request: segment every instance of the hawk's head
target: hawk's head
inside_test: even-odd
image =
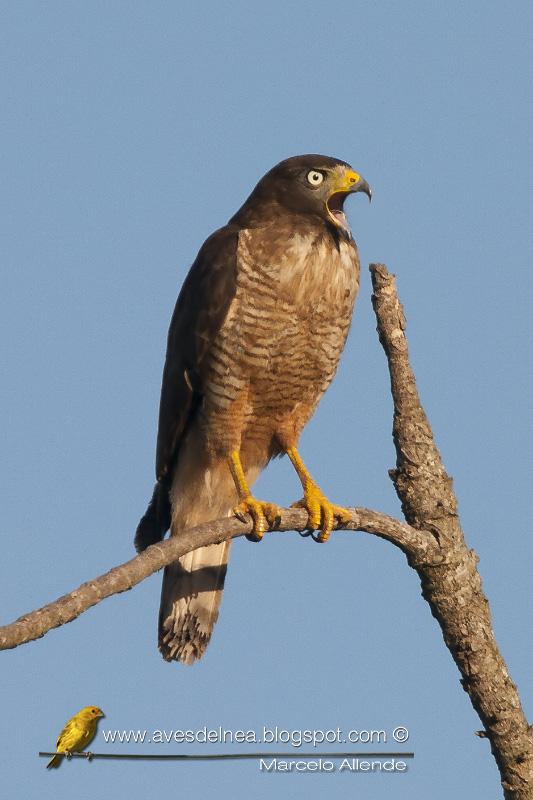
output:
[[[371,200],[371,190],[367,182],[344,161],[321,155],[303,155],[286,159],[275,166],[262,178],[237,216],[242,212],[257,212],[263,214],[273,207],[279,210],[280,206],[295,212],[312,214],[318,216],[346,231],[350,231],[343,209],[344,199],[350,194],[363,191]]]

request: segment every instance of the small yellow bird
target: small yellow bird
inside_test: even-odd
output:
[[[96,733],[98,719],[105,716],[101,709],[95,706],[89,706],[83,708],[68,721],[61,732],[57,740],[56,745],[57,754],[53,756],[47,765],[47,768],[58,768],[64,756],[74,752],[81,752],[92,740]]]

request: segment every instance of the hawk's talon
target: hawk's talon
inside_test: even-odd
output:
[[[349,510],[331,503],[314,482],[306,481],[304,488],[304,497],[299,501],[293,504],[292,507],[305,509],[308,514],[308,519],[307,526],[310,531],[319,530],[318,536],[312,536],[313,540],[319,543],[323,543],[327,541],[334,527],[344,524],[352,519]]]
[[[249,515],[252,519],[253,525],[251,533],[245,536],[249,541],[258,542],[262,540],[264,533],[275,528],[279,523],[281,519],[279,506],[268,502],[258,500],[251,495],[247,495],[233,510],[233,514],[243,522],[247,522]]]

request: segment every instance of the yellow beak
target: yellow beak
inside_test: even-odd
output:
[[[332,195],[339,193],[347,193],[364,192],[368,197],[370,202],[372,195],[371,188],[367,182],[357,172],[346,168],[339,172],[338,177],[332,186],[333,190],[331,194]]]

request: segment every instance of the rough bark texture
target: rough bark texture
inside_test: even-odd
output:
[[[488,738],[500,772],[505,799],[510,800],[533,800],[533,737],[522,709],[519,697],[494,638],[488,603],[483,593],[475,553],[466,547],[457,512],[457,503],[450,477],[446,473],[428,421],[421,405],[409,360],[403,311],[396,293],[395,279],[383,265],[375,264],[370,266],[374,291],[373,300],[379,336],[388,360],[394,406],[393,436],[397,454],[397,466],[391,473],[407,524],[378,512],[362,508],[351,509],[352,519],[343,529],[368,532],[390,541],[405,553],[409,563],[420,575],[423,595],[441,627],[445,641],[461,673],[463,686],[484,726],[481,736]],[[194,549],[250,533],[251,522],[243,523],[234,518],[227,518],[199,526],[163,542],[153,545],[136,557],[44,607],[26,615],[0,629],[0,649],[9,649],[41,637],[51,629],[71,621],[106,597],[129,589],[159,569]],[[305,531],[307,516],[304,510],[286,509],[281,512],[279,531]]]
[[[450,477],[446,473],[429,424],[419,398],[414,375],[409,360],[403,309],[397,296],[394,276],[390,275],[384,265],[374,264],[370,267],[374,292],[372,300],[377,319],[377,331],[388,360],[394,406],[393,436],[397,455],[397,468],[390,473],[408,523],[416,529],[430,531],[438,549],[428,558],[408,554],[409,563],[420,575],[423,595],[441,627],[445,641],[462,675],[462,684],[482,722],[500,771],[505,797],[511,800],[525,800],[533,797],[533,738],[523,711],[517,691],[495,641],[488,603],[482,589],[476,554],[466,547],[457,512],[457,502]]]

